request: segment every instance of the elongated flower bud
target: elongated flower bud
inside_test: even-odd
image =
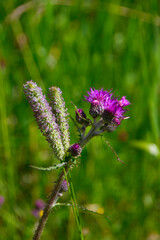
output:
[[[68,123],[67,118],[66,118],[68,114],[67,113],[67,109],[65,108],[65,104],[64,100],[62,96],[62,93],[60,89],[56,87],[52,87],[49,89],[50,93],[50,97],[51,101],[50,100],[50,105],[52,108],[52,112],[55,114],[57,125],[58,123],[59,127],[61,134],[62,141],[65,151],[67,151],[70,145],[70,143],[69,130],[68,132],[69,127]]]
[[[85,119],[86,119],[86,115],[82,109],[77,109],[75,113],[76,113],[76,121],[81,124],[83,124]]]
[[[75,113],[76,113],[76,120],[77,122],[86,126],[90,125],[90,121],[91,120],[87,119],[86,115],[82,109],[77,109]]]
[[[65,154],[63,146],[61,139],[59,128],[56,122],[55,117],[52,112],[48,102],[47,101],[45,95],[42,94],[42,90],[41,88],[37,86],[37,84],[32,81],[28,81],[27,83],[23,85],[26,96],[31,106],[33,111],[39,127],[41,131],[46,138],[52,148],[55,155],[58,159],[63,160]]]

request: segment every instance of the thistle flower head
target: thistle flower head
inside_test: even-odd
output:
[[[102,90],[104,89],[96,90],[91,88],[89,93],[88,91],[88,96],[85,96],[85,100],[91,103],[90,112],[91,116],[94,118],[101,116],[103,119],[105,123],[104,129],[108,129],[109,132],[113,131],[121,122],[122,120],[127,118],[129,118],[124,116],[124,115],[127,110],[123,108],[131,103],[125,98],[127,97],[123,96],[119,101],[110,91]]]
[[[37,84],[32,81],[28,81],[23,85],[26,96],[31,106],[33,111],[39,127],[41,131],[46,138],[53,150],[55,154],[58,159],[63,160],[65,154],[63,145],[61,139],[61,137],[58,125],[56,122],[54,114],[52,112],[48,102],[47,101],[45,95],[43,95],[41,88],[37,86]]]
[[[91,103],[92,104],[96,104],[96,105],[100,104],[98,105],[103,105],[104,102],[109,95],[109,92],[106,91],[102,89],[98,90],[97,91],[94,87],[93,89],[91,88],[90,87],[90,92],[87,92],[89,96],[84,96],[86,100],[87,101]]]
[[[109,123],[109,124],[113,123],[112,124],[120,125],[121,121],[126,118],[124,115],[127,110],[127,109],[122,108],[130,104],[130,102],[124,97],[121,98],[121,100],[119,100],[113,96],[114,97],[110,96],[110,98],[106,99],[105,103],[104,104],[104,111],[102,115],[104,121]]]
[[[110,95],[109,92],[102,90],[104,89],[99,90],[95,90],[95,88],[90,88],[90,92],[86,92],[88,93],[88,96],[84,96],[86,101],[90,102],[91,104],[90,111],[89,111],[91,116],[94,118],[98,117],[99,116],[103,113],[104,107],[104,103],[105,101],[109,96]]]
[[[69,147],[69,152],[70,152],[72,156],[76,157],[80,155],[82,150],[81,146],[77,143],[74,144]]]

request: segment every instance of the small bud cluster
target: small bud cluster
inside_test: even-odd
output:
[[[43,95],[42,90],[42,89],[37,86],[37,84],[31,81],[28,81],[24,86],[24,91],[33,111],[39,127],[41,131],[46,138],[52,148],[55,155],[58,159],[63,160],[64,158],[65,152],[63,144],[62,145],[61,134],[58,124],[57,124],[55,116],[52,112],[52,108],[51,107],[47,101],[45,95]]]
[[[115,131],[116,129],[120,124],[123,119],[125,119],[130,118],[123,115],[128,110],[123,108],[131,103],[126,99],[125,95],[119,100],[110,92],[102,89],[98,90],[90,88],[90,92],[87,92],[89,96],[85,96],[85,100],[91,104],[90,107],[89,113],[92,117],[94,121],[92,121],[86,117],[86,115],[82,109],[77,109],[76,112],[76,119],[77,123],[81,125],[81,130],[80,128],[81,133],[79,145],[81,147],[85,146],[92,137],[97,136],[105,131],[109,133]],[[85,135],[85,131],[86,129],[89,125],[93,125],[87,135]],[[73,144],[69,149],[72,154],[72,156],[74,155],[74,151]]]
[[[100,90],[96,90],[91,88],[90,92],[88,92],[88,96],[85,96],[85,100],[91,103],[89,114],[95,119],[100,116],[103,121],[103,126],[101,126],[101,130],[105,131],[110,132],[114,131],[121,122],[123,119],[127,119],[129,117],[124,116],[124,114],[127,110],[123,108],[131,103],[125,98],[127,97],[123,96],[119,101],[112,93],[102,89]]]

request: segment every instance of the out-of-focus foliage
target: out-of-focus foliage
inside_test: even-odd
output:
[[[44,89],[45,93],[48,94],[48,87],[57,86],[61,88],[70,114],[74,117],[74,107],[71,101],[79,108],[83,108],[88,115],[89,104],[81,100],[90,87],[112,89],[118,97],[124,95],[132,102],[128,114],[131,118],[123,122],[114,133],[104,135],[125,164],[119,163],[114,154],[101,138],[93,139],[83,151],[79,167],[72,170],[72,177],[77,201],[80,206],[89,206],[93,209],[103,212],[110,217],[110,223],[102,216],[94,215],[81,211],[81,219],[85,240],[109,240],[160,239],[160,158],[159,154],[160,70],[160,12],[159,0],[145,1],[88,1],[66,1],[46,0],[42,1],[0,0],[0,151],[0,195],[6,198],[0,209],[0,238],[7,240],[31,239],[32,234],[37,220],[31,214],[36,199],[41,198],[45,201],[52,188],[59,172],[45,172],[30,168],[29,165],[48,166],[57,163],[45,140],[38,129],[31,110],[22,90],[22,84],[31,79]],[[71,207],[58,207],[49,218],[42,239],[66,239],[70,240],[80,239]],[[72,143],[77,142],[77,133],[72,121],[70,127]],[[69,197],[67,192],[60,202],[69,202]]]

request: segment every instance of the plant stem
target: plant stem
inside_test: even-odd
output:
[[[77,225],[80,235],[81,240],[84,240],[82,231],[82,227],[81,226],[79,212],[78,207],[75,196],[73,185],[71,179],[71,174],[70,170],[68,171],[69,179],[70,184],[68,184],[68,188],[71,199],[71,203],[75,217]],[[64,169],[65,177],[67,180],[67,176],[65,171]]]
[[[83,138],[82,139],[79,143],[80,146],[83,147],[84,147],[93,136],[96,136],[94,135],[96,131],[96,130],[102,126],[103,122],[103,121],[101,118],[98,122],[94,121],[94,125],[93,126],[85,137]]]
[[[58,199],[59,197],[59,190],[65,174],[63,169],[62,172],[60,174],[56,184],[53,190],[47,203],[42,216],[40,220],[39,221],[38,227],[37,228],[33,237],[33,240],[39,240],[43,231],[43,229],[46,223],[51,209]],[[70,166],[71,164],[72,163],[68,163],[64,168],[67,175]]]
[[[42,234],[43,230],[44,227],[46,223],[51,209],[54,205],[58,199],[59,197],[59,190],[64,177],[68,174],[69,167],[72,165],[71,161],[69,161],[67,165],[66,164],[64,168],[62,171],[59,176],[58,180],[53,190],[47,203],[42,216],[40,220],[37,228],[33,237],[33,240],[39,240]],[[80,142],[81,147],[82,147],[87,144],[87,143],[94,135],[96,131],[100,126],[101,128],[102,123],[103,123],[101,118],[97,123],[95,120],[93,127],[92,127],[87,135],[83,137],[83,138]]]

